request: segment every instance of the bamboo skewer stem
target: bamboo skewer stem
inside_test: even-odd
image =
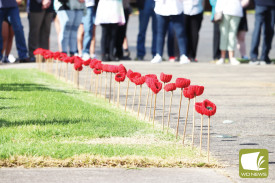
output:
[[[102,70],[100,76],[100,82],[99,93],[100,97],[102,93],[101,94],[102,88]]]
[[[87,85],[88,81],[89,73],[89,69],[87,67],[85,80],[84,89],[86,90]]]
[[[130,79],[128,79],[127,89],[126,93],[125,106],[125,110],[126,112],[127,105],[128,93],[130,81]]]
[[[109,102],[110,104],[111,96],[111,92],[112,78],[112,74],[111,72],[110,78],[110,82],[109,95]]]
[[[98,88],[99,82],[98,84],[99,80],[99,75],[97,74],[96,87],[96,94],[95,92],[97,98]]]
[[[135,85],[135,87],[133,99],[132,108],[132,113],[134,110],[135,99],[136,93],[137,85]]]
[[[163,108],[162,121],[162,126],[164,132],[164,120],[165,106],[165,90],[163,90]],[[164,83],[164,87],[163,88],[165,87],[165,81]]]
[[[167,127],[167,133],[168,133],[170,122],[171,106],[172,104],[173,91],[171,91],[170,103],[169,108],[168,120]]]
[[[210,161],[210,157],[209,159],[210,153],[210,116],[208,119],[208,144],[207,148],[208,154],[208,164]]]
[[[202,142],[202,137],[203,123],[203,115],[201,115],[201,125],[200,138],[200,154],[201,156]]]
[[[68,63],[66,63],[66,82],[68,82]]]
[[[183,143],[184,145],[185,136],[186,132],[187,122],[189,110],[190,103],[190,99],[189,98],[188,102],[186,115],[184,128],[183,137]]]
[[[79,71],[76,71],[76,79],[77,89],[79,89]]]
[[[119,103],[120,95],[120,82],[118,83],[118,87],[117,100],[117,107],[119,107]]]
[[[116,81],[114,79],[113,84],[113,103],[115,103],[115,93]]]
[[[145,110],[144,115],[144,119],[145,121],[147,111],[148,101],[150,92],[150,88],[148,86],[148,91],[147,96]]]
[[[105,74],[105,92],[104,97],[105,95],[105,99],[106,101],[106,97],[107,85],[107,71]]]
[[[139,98],[138,111],[138,115],[137,116],[139,117],[140,108],[141,98],[142,89],[142,85],[140,85],[140,93]]]
[[[176,133],[176,139],[178,136],[179,124],[180,114],[181,108],[182,98],[182,94],[183,90],[181,87],[180,101],[179,109],[178,116],[177,126]]]
[[[90,88],[89,91],[91,92],[92,91],[93,81],[93,73],[91,72],[90,84]]]
[[[192,149],[194,146],[194,138],[195,124],[195,110],[196,96],[194,97],[194,101],[193,114],[193,121],[192,134]]]
[[[154,95],[153,91],[151,95],[151,100],[149,114],[149,122],[151,119],[151,111],[153,99],[153,93]]]
[[[153,120],[153,129],[154,127],[154,123],[155,117],[156,103],[157,94],[155,94],[154,107]]]

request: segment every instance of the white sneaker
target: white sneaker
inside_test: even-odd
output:
[[[181,55],[180,58],[180,64],[189,64],[190,62],[190,60],[188,59],[189,58],[184,55]]]
[[[217,65],[221,65],[224,64],[225,59],[223,58],[221,58],[217,61],[216,62]]]
[[[259,60],[259,65],[266,65],[266,62],[261,60],[260,62]]]
[[[96,59],[97,57],[97,55],[96,54],[92,54],[91,57],[92,59]]]
[[[90,55],[86,53],[85,52],[82,56],[82,59],[85,61],[89,59],[90,59]]]
[[[237,59],[233,57],[233,58],[230,59],[230,64],[233,65],[240,65],[240,63]]]
[[[16,58],[11,54],[9,54],[8,59],[10,63],[14,63],[16,60]]]
[[[161,63],[162,61],[162,57],[158,54],[157,53],[151,61],[151,63]]]

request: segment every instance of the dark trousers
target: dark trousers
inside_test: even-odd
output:
[[[169,24],[170,20],[172,22],[176,35],[178,42],[179,49],[180,55],[186,55],[187,51],[187,41],[185,29],[184,24],[184,18],[183,14],[178,15],[164,16],[156,14],[157,16],[157,55],[158,53],[161,57],[163,54],[164,40]]]
[[[44,9],[42,12],[31,12],[28,14],[29,26],[28,48],[29,52],[29,56],[33,57],[33,51],[38,48],[50,49],[49,48],[49,39],[51,27],[51,23],[53,18],[54,13],[50,12],[46,12]]]
[[[117,34],[118,24],[101,24],[102,28],[101,46],[102,57],[103,56],[104,58],[107,54],[108,55],[110,59],[114,56],[114,49],[115,47]],[[102,60],[105,60],[103,57]]]
[[[116,54],[115,54],[118,58],[122,58],[123,56],[123,43],[124,39],[126,36],[127,27],[130,13],[131,10],[129,9],[124,9],[125,21],[126,21],[124,25],[120,26],[118,26],[118,30],[116,31],[120,34],[117,34],[116,47]]]
[[[186,34],[188,39],[187,44],[187,56],[192,59],[195,59],[196,57],[197,47],[199,39],[199,32],[200,30],[203,17],[203,13],[200,13],[200,14],[189,16],[191,15],[184,15],[185,20],[185,24]]]
[[[250,54],[251,59],[257,59],[258,57],[258,48],[260,43],[261,31],[263,28],[263,40],[262,47],[261,60],[269,61],[269,59],[268,55],[271,48],[272,40],[274,33],[274,29],[275,17],[274,19],[275,13],[275,9],[274,7],[262,6],[257,6],[256,4],[255,13],[255,21],[253,34],[252,39]]]
[[[220,58],[221,56],[221,52],[219,47],[220,43],[220,31],[219,24],[217,23],[213,23],[214,30],[213,33],[213,59],[215,60]]]

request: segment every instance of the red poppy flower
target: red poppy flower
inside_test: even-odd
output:
[[[89,67],[90,65],[90,68],[94,69],[95,65],[100,61],[96,59],[92,59],[90,62]]]
[[[63,61],[66,63],[73,63],[74,62],[74,58],[72,57],[67,57],[63,58]]]
[[[125,73],[117,73],[115,76],[115,80],[118,82],[123,82],[124,81],[126,76]]]
[[[118,71],[119,73],[123,73],[126,74],[127,72],[126,67],[125,69],[124,65],[120,64],[118,67]]]
[[[160,80],[165,83],[167,83],[171,81],[172,77],[172,75],[168,74],[164,74],[163,71],[160,75]]]
[[[175,83],[168,83],[170,84],[166,84],[164,87],[164,88],[167,92],[176,90],[176,86]]]
[[[64,53],[60,53],[58,59],[60,61],[62,61],[68,56]],[[74,59],[73,58],[73,60],[74,60]],[[72,63],[73,63],[73,62],[72,61]]]
[[[127,73],[127,76],[130,80],[130,74],[134,73],[133,72],[130,68]]]
[[[43,55],[43,52],[46,51],[42,48],[38,48],[34,50],[33,53],[35,55]]]
[[[158,79],[157,79],[153,77],[147,77],[147,79],[145,75],[146,80],[145,78],[145,81],[146,83],[149,88],[150,88],[150,84],[153,82],[159,82]]]
[[[129,78],[131,81],[132,83],[133,81],[133,79],[141,77],[141,74],[138,72],[134,72],[130,74]]]
[[[139,77],[133,78],[133,82],[137,85],[141,85],[145,83],[145,76],[143,76]]]
[[[107,64],[102,64],[102,71],[107,72],[109,72],[109,65]]]
[[[181,78],[177,78],[175,83],[177,88],[182,88],[180,89],[185,88],[189,86],[191,81],[189,79]]]
[[[147,78],[145,79],[150,78],[157,79],[157,75],[153,74],[148,74],[144,76]]]
[[[60,54],[62,53],[58,52],[55,52],[53,53],[53,57],[56,61],[58,59]]]
[[[88,66],[89,66],[89,65],[91,61],[91,59],[90,59],[83,61],[83,65]]]
[[[98,75],[99,73],[100,75],[102,71],[98,69],[94,68],[93,71],[94,73]]]
[[[162,83],[160,82],[155,81],[157,80],[151,80],[151,83],[149,84],[152,91],[156,94],[162,89]]]
[[[197,96],[203,95],[202,94],[204,90],[204,86],[194,85],[190,85],[188,91],[189,89],[189,93],[192,95]]]
[[[206,99],[207,100],[204,100],[202,104],[202,108],[203,114],[209,116],[209,117],[215,114],[216,112],[216,105],[210,101]]]
[[[94,68],[99,69],[97,70],[102,70],[103,66],[102,67],[102,62],[100,61],[98,61],[95,66]]]
[[[193,99],[195,96],[189,93],[189,87],[185,87],[187,88],[184,88],[183,93],[186,98]]]
[[[80,71],[83,69],[83,65],[82,67],[83,61],[80,57],[76,56],[74,58],[74,66],[75,70]]]
[[[110,68],[110,72],[114,73],[118,73],[118,66],[114,65],[110,65],[109,68],[110,66],[109,70]]]
[[[199,114],[203,115],[204,114],[203,111],[202,104],[204,103],[200,102],[196,102],[195,105],[195,109]]]
[[[51,51],[47,50],[46,49],[43,53],[43,57],[46,59],[48,59],[52,58],[53,54]]]

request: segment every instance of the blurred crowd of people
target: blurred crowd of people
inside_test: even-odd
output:
[[[51,26],[53,20],[57,34],[59,51],[71,55],[78,55],[84,60],[97,57],[103,61],[131,60],[127,39],[127,26],[132,9],[130,5],[130,0],[24,0],[0,0],[0,28],[2,31],[0,38],[0,47],[1,51],[0,58],[3,63],[15,62],[15,58],[10,53],[12,46],[12,40],[14,35],[18,56],[17,62],[34,62],[35,58],[32,52],[37,48],[49,49]],[[182,64],[186,64],[192,62],[198,62],[197,57],[197,50],[199,39],[199,34],[202,23],[205,0],[137,0],[139,15],[139,27],[136,47],[137,53],[135,60],[144,60],[146,53],[145,43],[148,24],[150,19],[152,19],[152,35],[151,52],[152,58],[151,63],[160,63],[163,59],[163,52],[166,34],[168,34],[167,42],[169,61],[173,62],[177,60]],[[250,60],[250,64],[259,65],[270,64],[269,52],[270,52],[274,33],[275,15],[275,0],[255,0],[255,23],[251,45],[250,56],[246,51],[245,37],[248,30],[248,25],[246,15],[246,8],[250,2],[249,0],[209,0],[212,10],[212,19],[214,28],[213,35],[213,58],[217,64],[224,64],[227,56],[232,65],[237,65],[241,63],[234,57],[234,51],[236,47],[239,49],[242,59]],[[26,3],[29,24],[28,47],[25,40],[23,27],[20,18],[18,5]],[[100,57],[95,54],[95,33],[97,25],[101,25],[102,30],[100,43],[101,53]],[[214,19],[216,13],[222,13],[222,19],[218,22]],[[258,53],[261,36],[262,34],[262,52],[259,57]]]

